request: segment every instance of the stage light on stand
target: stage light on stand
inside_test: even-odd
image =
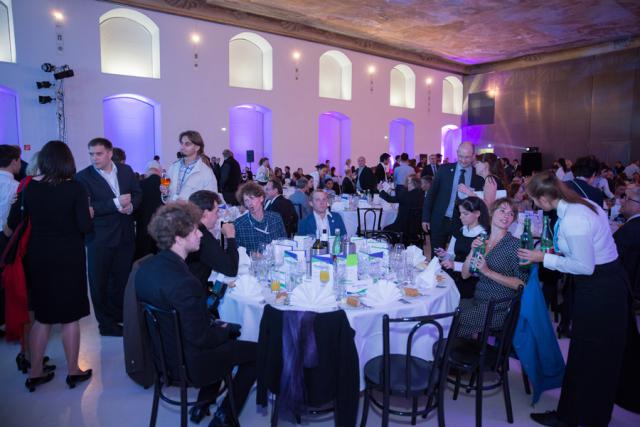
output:
[[[43,89],[50,88],[52,85],[52,83],[48,81],[40,81],[36,82],[37,89]]]
[[[47,104],[53,102],[54,99],[52,97],[48,96],[39,96],[38,99],[40,104]]]

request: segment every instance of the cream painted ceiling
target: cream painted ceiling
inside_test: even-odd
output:
[[[213,16],[225,10],[231,11],[225,19],[252,20],[266,18],[276,23],[276,29],[265,28],[267,31],[278,32],[277,28],[283,28],[282,33],[289,35],[298,31],[301,38],[310,38],[303,33],[315,32],[311,38],[315,40],[319,38],[329,44],[341,44],[337,40],[352,39],[365,50],[372,44],[383,47],[382,55],[392,55],[394,50],[402,54],[424,59],[434,55],[445,62],[463,66],[471,66],[511,60],[515,58],[573,49],[612,41],[623,46],[631,40],[635,45],[640,36],[640,0],[379,0],[110,0],[164,11],[208,19],[207,14]]]

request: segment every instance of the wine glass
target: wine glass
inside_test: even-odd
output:
[[[163,203],[166,203],[169,197],[169,187],[171,183],[171,180],[169,176],[165,173],[163,173],[161,177],[160,182],[162,187],[166,188],[166,193],[161,193],[161,199]]]

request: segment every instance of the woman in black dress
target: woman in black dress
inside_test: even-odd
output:
[[[25,384],[30,391],[34,391],[35,387],[53,379],[54,372],[43,373],[43,356],[53,324],[62,323],[62,338],[68,369],[67,383],[72,389],[76,382],[88,379],[91,375],[91,370],[82,371],[78,365],[80,337],[79,319],[89,315],[85,260],[84,235],[92,227],[87,193],[81,184],[73,180],[76,171],[73,157],[67,145],[60,141],[49,141],[39,153],[38,166],[43,178],[39,181],[33,180],[24,191],[24,212],[30,219],[32,230],[27,252],[28,264],[26,269],[28,285],[31,291],[31,304],[34,310],[35,319],[30,333],[31,363],[30,375]]]
[[[448,270],[453,279],[460,293],[461,298],[472,298],[478,278],[473,276],[466,279],[462,279],[461,272],[464,261],[471,250],[471,245],[474,239],[484,232],[487,236],[490,228],[490,217],[486,206],[482,199],[475,197],[470,197],[461,201],[458,206],[462,227],[454,232],[446,252],[443,248],[436,248],[435,252],[441,262],[442,267]]]
[[[528,274],[526,270],[520,268],[517,252],[519,245],[519,240],[510,234],[508,230],[517,214],[517,210],[510,200],[506,198],[502,198],[495,201],[491,209],[491,232],[486,242],[485,256],[480,256],[476,263],[477,268],[480,275],[472,299],[461,299],[460,306],[461,311],[459,336],[468,337],[481,332],[485,321],[488,304],[491,299],[499,299],[514,296],[517,288],[526,282]],[[463,265],[461,275],[465,279],[471,278],[470,267],[470,262],[473,257],[473,250],[482,244],[481,239],[477,238],[471,243],[471,250],[467,256]],[[506,311],[501,312],[500,307],[496,307],[497,313],[490,328],[500,329],[506,316]]]
[[[572,313],[572,333],[564,379],[557,411],[530,414],[534,421],[547,426],[570,426],[575,425],[608,426],[615,401],[623,402],[629,397],[620,392],[620,382],[635,382],[633,388],[626,388],[637,396],[638,379],[620,369],[626,353],[631,347],[627,340],[631,337],[637,337],[636,323],[630,312],[628,281],[626,273],[619,261],[617,249],[612,236],[606,213],[594,203],[580,197],[563,183],[551,171],[534,175],[526,186],[527,192],[537,206],[546,211],[556,211],[558,218],[555,226],[554,241],[555,253],[543,253],[537,250],[519,250],[519,257],[524,260],[543,263],[545,268],[573,275],[575,285]]]

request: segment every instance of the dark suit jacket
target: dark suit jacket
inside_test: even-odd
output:
[[[368,190],[373,193],[377,193],[377,182],[375,177],[373,173],[369,167],[365,166],[362,171],[362,172],[358,178],[357,175],[356,183],[359,179],[361,189],[364,191]]]
[[[353,194],[356,192],[354,183],[350,178],[346,177],[342,180],[341,190],[343,194]]]
[[[157,252],[156,244],[149,234],[147,228],[151,218],[157,209],[162,205],[160,189],[160,176],[152,174],[140,181],[140,185],[142,192],[142,200],[140,205],[135,213],[136,223],[136,243],[135,260],[148,254]]]
[[[100,245],[106,247],[115,247],[122,243],[133,243],[135,238],[134,227],[134,215],[126,215],[119,212],[113,200],[116,196],[106,181],[96,170],[93,166],[89,166],[77,173],[76,179],[84,185],[90,198],[90,206],[94,208],[93,231],[85,237],[87,245]],[[117,177],[121,194],[130,194],[134,212],[140,206],[142,199],[142,193],[139,182],[130,166],[123,164],[117,164]]]
[[[618,250],[620,260],[628,274],[633,294],[636,298],[640,298],[640,217],[636,217],[626,223],[615,232],[613,236]]]
[[[393,196],[390,195],[384,191],[380,191],[380,197],[385,200],[391,203],[398,203],[398,214],[395,221],[391,226],[393,230],[398,231],[406,232],[410,223],[410,209],[419,209],[423,206],[424,198],[424,192],[420,189],[412,189],[414,190],[400,192],[400,194]]]
[[[214,323],[207,307],[207,296],[199,280],[193,276],[184,260],[170,250],[164,250],[141,264],[135,278],[135,287],[138,300],[166,310],[176,309],[179,315],[184,348],[185,360],[191,379],[197,384],[204,385],[211,384],[221,374],[212,372],[217,364],[211,353],[230,340],[228,328],[224,328]],[[172,325],[160,321],[161,333],[169,349],[172,349],[175,338]],[[177,356],[174,351],[169,350],[167,355],[169,367],[177,367]]]
[[[242,179],[242,175],[240,165],[234,157],[230,157],[225,159],[221,167],[220,187],[220,191],[224,193],[235,193]]]
[[[456,163],[443,165],[439,168],[433,183],[424,200],[422,215],[422,222],[430,223],[432,228],[436,228],[441,225],[449,204],[451,193],[453,189],[453,180],[455,175]],[[476,191],[483,191],[484,180],[480,176],[476,175],[474,168],[472,168],[471,187]]]
[[[186,262],[191,272],[201,283],[206,290],[212,270],[223,274],[229,277],[233,277],[237,275],[239,262],[239,252],[238,254],[236,239],[226,239],[226,249],[222,247],[221,242],[213,236],[209,230],[204,225],[200,224],[199,229],[202,233],[199,250],[188,255]]]
[[[375,173],[374,175],[377,183],[386,181],[386,173],[383,165],[379,163],[378,164],[375,169]]]
[[[434,175],[431,164],[427,164],[422,170],[421,173],[421,177],[424,176],[434,176]],[[441,165],[436,165],[436,174],[439,169]]]
[[[299,221],[297,234],[302,236],[309,235],[316,235],[317,227],[313,212],[307,216]],[[329,235],[334,235],[336,228],[340,229],[341,236],[345,236],[347,234],[346,227],[342,218],[339,213],[332,213],[329,217],[329,222],[330,230],[327,231]]]
[[[269,211],[277,212],[281,216],[288,236],[292,236],[296,233],[298,225],[298,217],[295,209],[292,202],[286,198],[282,195],[280,195],[271,203],[267,209]]]
[[[601,190],[590,185],[586,181],[579,179],[574,179],[565,183],[581,197],[586,198],[596,203],[598,206],[603,207],[604,198],[604,194]]]

